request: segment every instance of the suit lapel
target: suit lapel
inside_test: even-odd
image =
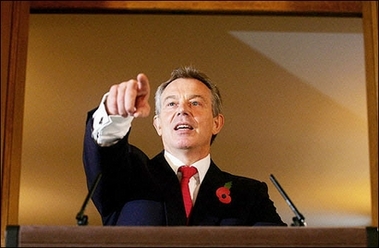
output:
[[[211,161],[211,164],[207,173],[203,181],[199,190],[196,202],[192,211],[191,219],[190,224],[195,225],[200,225],[204,224],[217,225],[220,221],[217,216],[225,216],[230,207],[230,204],[225,204],[219,201],[218,197],[216,195],[216,190],[224,185],[226,182],[232,180],[224,173]]]
[[[186,225],[186,218],[183,200],[181,190],[180,184],[176,174],[174,173],[164,157],[163,152],[155,157],[152,161],[151,171],[154,177],[157,181],[157,185],[159,185],[161,189],[164,199],[164,204],[166,221],[166,225],[171,226],[182,225]]]

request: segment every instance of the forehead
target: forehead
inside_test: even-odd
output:
[[[162,95],[166,96],[173,95],[198,95],[205,96],[211,93],[210,89],[202,82],[196,79],[190,78],[178,78],[170,83],[164,90]]]

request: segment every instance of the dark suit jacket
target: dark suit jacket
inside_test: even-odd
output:
[[[163,151],[157,155],[153,159],[149,159],[142,151],[128,143],[128,134],[115,145],[108,147],[99,147],[91,136],[93,111],[88,113],[84,144],[83,158],[88,187],[91,187],[98,174],[102,172],[102,177],[92,199],[101,216],[104,225],[139,225],[170,226],[187,225],[179,180],[163,156]],[[188,225],[231,226],[278,225],[285,225],[276,211],[274,204],[269,198],[267,185],[263,182],[230,174],[222,171],[211,161],[210,167],[202,183],[189,220]],[[216,195],[216,190],[229,182],[233,183],[230,190],[231,203],[223,203]]]

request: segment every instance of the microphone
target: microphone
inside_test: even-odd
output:
[[[88,224],[88,216],[84,214],[85,209],[93,194],[99,182],[102,175],[103,174],[99,173],[96,178],[90,189],[90,190],[87,195],[80,210],[77,214],[76,216],[77,224],[80,226],[84,226]]]
[[[271,173],[270,178],[273,183],[285,200],[291,209],[295,214],[296,216],[292,218],[292,219],[294,223],[291,224],[291,226],[304,226],[308,225],[306,224],[304,216],[300,213],[290,199],[282,188],[279,183]]]

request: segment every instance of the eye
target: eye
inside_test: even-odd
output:
[[[199,103],[201,102],[196,101],[191,101],[191,105],[196,106],[202,105]]]
[[[175,106],[175,102],[170,102],[166,105],[170,107]]]

